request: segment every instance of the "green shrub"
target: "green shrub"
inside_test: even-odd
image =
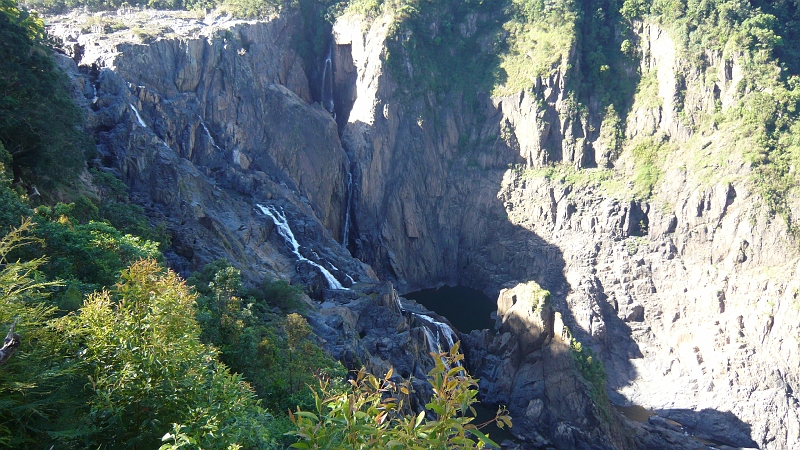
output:
[[[34,238],[30,237],[31,221],[25,221],[22,225],[0,239],[0,326],[3,337],[13,323],[22,340],[20,347],[0,369],[0,448],[29,448],[42,446],[53,441],[52,434],[67,434],[75,432],[77,427],[74,415],[85,410],[86,397],[83,393],[84,375],[75,359],[64,329],[56,321],[56,308],[47,301],[47,291],[57,283],[42,280],[38,270],[44,259],[38,258],[27,261],[18,261],[10,255],[20,248],[37,244]]]
[[[243,290],[240,272],[223,259],[207,265],[188,279],[199,294],[197,315],[201,328],[203,341],[220,349],[222,360],[252,384],[259,397],[265,400],[265,406],[274,411],[284,411],[300,406],[304,408],[313,407],[313,397],[308,387],[320,378],[331,380],[332,386],[339,386],[346,374],[344,367],[330,358],[319,346],[306,320],[298,314],[279,315],[272,312],[273,307],[280,305],[286,308],[296,303],[302,291],[284,281],[266,282],[261,289]]]
[[[661,180],[663,173],[661,166],[668,147],[663,140],[652,138],[646,138],[637,143],[633,148],[632,152],[634,163],[634,172],[633,176],[634,194],[636,198],[645,199],[649,198],[653,193],[654,186]]]
[[[606,373],[602,362],[594,353],[590,348],[585,347],[573,337],[570,341],[571,353],[578,369],[582,376],[590,385],[590,396],[598,410],[607,420],[611,421],[610,404],[606,390]]]
[[[393,381],[391,369],[382,380],[366,373],[363,368],[351,382],[352,391],[340,393],[332,392],[323,382],[315,393],[315,413],[299,410],[291,416],[297,430],[292,433],[300,439],[292,448],[361,449],[385,448],[394,449],[412,448],[451,449],[483,448],[487,446],[500,447],[478,429],[485,424],[472,424],[476,413],[471,406],[477,399],[476,380],[469,376],[463,366],[458,364],[464,357],[458,353],[459,342],[448,352],[434,357],[435,366],[427,375],[434,394],[424,411],[414,414],[407,414],[410,390],[408,384],[398,384]],[[501,407],[493,421],[500,427],[511,426],[511,419]],[[426,415],[436,418],[426,420]]]
[[[263,448],[274,443],[267,426],[272,417],[259,406],[254,394],[239,376],[232,375],[226,367],[216,362],[216,353],[199,340],[200,329],[192,313],[195,297],[172,271],[164,271],[154,260],[143,260],[132,265],[122,273],[121,280],[112,293],[106,291],[92,295],[78,315],[70,318],[85,348],[82,358],[90,365],[93,397],[87,421],[100,429],[89,437],[90,447],[155,448],[168,430],[178,431],[176,438],[184,438],[202,448],[224,449],[233,444],[240,444],[249,448]]]
[[[85,164],[84,152],[90,149],[88,137],[82,128],[83,116],[79,107],[73,103],[69,93],[67,77],[57,68],[46,38],[43,23],[35,14],[28,13],[24,8],[19,8],[15,0],[0,0],[0,59],[4,63],[0,67],[0,141],[11,158],[10,165],[14,167],[16,172],[34,179],[38,184],[46,186],[71,182]]]

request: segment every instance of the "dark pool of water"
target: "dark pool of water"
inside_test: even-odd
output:
[[[492,423],[480,428],[481,432],[488,435],[491,440],[500,445],[505,440],[510,440],[513,442],[518,442],[516,438],[511,433],[508,428],[499,428],[496,424]],[[476,418],[471,423],[478,426],[495,418],[497,410],[486,407],[480,403],[476,403],[472,405],[476,411]],[[513,424],[513,416],[512,418],[512,426]]]
[[[455,328],[464,333],[478,329],[494,329],[495,320],[490,317],[496,310],[496,304],[481,291],[461,286],[452,287],[446,286],[437,289],[429,289],[418,291],[403,295],[407,299],[414,300],[427,308],[448,319]],[[492,423],[480,429],[484,434],[488,433],[490,438],[498,444],[505,440],[518,441],[507,428],[503,430]],[[478,414],[471,424],[479,425],[494,419],[496,410],[485,406],[480,403],[472,404]]]
[[[489,316],[496,311],[496,304],[481,291],[461,286],[451,287],[447,285],[437,289],[427,289],[406,294],[402,297],[418,302],[427,308],[448,319],[457,330],[468,334],[471,330],[494,329],[494,320]]]

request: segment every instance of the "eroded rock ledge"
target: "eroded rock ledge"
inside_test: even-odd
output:
[[[391,280],[401,292],[442,283],[470,285],[499,296],[499,331],[463,335],[474,373],[482,378],[481,391],[487,400],[508,403],[530,448],[701,448],[684,432],[731,446],[797,450],[800,437],[797,391],[800,386],[800,303],[795,297],[800,281],[797,249],[787,243],[785,226],[761,214],[758,199],[740,175],[748,170],[746,164],[731,164],[713,180],[679,162],[694,150],[713,146],[718,136],[694,136],[669,104],[676,72],[684,69],[666,33],[652,26],[641,26],[642,69],[655,71],[663,101],[658,107],[634,109],[628,116],[627,137],[658,135],[687,147],[676,154],[650,202],[633,201],[594,182],[570,183],[531,171],[550,161],[580,168],[613,165],[622,171],[629,162],[600,139],[601,117],[564,115],[566,72],[539,80],[532,92],[465,105],[461,98],[401,97],[381,60],[391,19],[342,18],[335,26],[335,98],[348,113],[334,117],[310,99],[308,79],[290,42],[296,26],[291,15],[257,23],[174,17],[154,12],[172,30],[146,39],[112,27],[83,31],[68,19],[53,19],[53,28],[73,52],[60,63],[70,73],[101,153],[95,165],[120,175],[154,222],[165,223],[174,240],[169,262],[184,273],[224,256],[254,281],[270,275],[304,283],[321,304],[310,320],[330,351],[341,359],[382,372],[392,363],[400,374],[424,377],[427,348],[422,325],[400,310]],[[642,425],[627,421],[611,411],[611,420],[593,405],[586,382],[576,374],[563,326],[604,360],[612,402],[650,407],[659,415]],[[736,60],[711,58],[723,74],[714,90],[687,75],[687,101],[699,108],[714,107],[717,93],[725,108],[735,102]],[[351,291],[332,291],[317,269],[297,259],[258,204],[282,209],[306,257],[327,268]],[[354,258],[340,242],[346,215],[348,170],[355,183],[350,249],[371,267]],[[551,292],[549,304],[539,300],[531,282]],[[464,152],[462,135],[479,144]]]

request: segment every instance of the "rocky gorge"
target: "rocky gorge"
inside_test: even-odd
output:
[[[185,275],[218,258],[226,258],[251,280],[275,277],[306,285],[314,309],[308,318],[328,352],[349,365],[424,381],[431,341],[447,341],[446,320],[401,297],[403,293],[444,284],[471,286],[497,299],[497,330],[459,330],[470,372],[479,378],[483,402],[508,405],[522,448],[800,448],[800,328],[800,256],[787,224],[765,213],[762,200],[747,178],[752,170],[741,155],[748,138],[730,143],[735,127],[698,127],[702,114],[733,107],[740,98],[743,58],[709,52],[704,71],[682,58],[668,32],[657,24],[637,23],[633,28],[638,50],[631,71],[651,80],[655,98],[633,98],[620,136],[608,131],[607,111],[589,94],[585,111],[574,108],[569,80],[581,77],[575,49],[529,89],[510,95],[415,92],[388,66],[386,54],[397,28],[392,16],[343,15],[334,22],[329,49],[316,62],[333,71],[329,86],[333,109],[319,96],[327,76],[310,72],[295,47],[303,22],[291,12],[257,22],[136,10],[103,14],[99,25],[85,29],[78,14],[49,18],[49,31],[63,40],[67,52],[59,61],[70,77],[100,151],[94,164],[121,177],[154,223],[163,223],[173,238],[168,263]],[[630,195],[635,187],[608,174],[632,174],[638,162],[626,144],[641,139],[670,148],[650,198]],[[574,359],[575,341],[592,350],[605,366],[608,399],[615,405],[638,405],[656,414],[644,423],[631,422],[602,401]],[[489,15],[465,16],[458,33],[477,40]],[[114,28],[113,23],[143,20],[153,28],[150,37]],[[406,57],[404,70],[414,80],[413,60]]]

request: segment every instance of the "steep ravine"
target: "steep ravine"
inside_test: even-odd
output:
[[[85,108],[88,127],[98,141],[98,156],[90,165],[118,175],[130,186],[132,198],[143,206],[153,223],[164,225],[172,238],[167,263],[185,275],[216,259],[225,258],[241,270],[248,283],[258,283],[265,279],[283,278],[307,288],[308,319],[324,348],[348,367],[384,375],[392,366],[397,377],[412,378],[415,391],[410,405],[419,411],[431,392],[425,375],[433,365],[429,350],[454,338],[444,319],[411,302],[402,304],[391,283],[379,281],[370,267],[353,258],[339,242],[346,213],[347,158],[341,146],[332,115],[310,99],[307,80],[295,51],[288,46],[297,26],[292,15],[263,22],[186,19],[175,13],[157,12],[135,13],[134,17],[122,16],[120,20],[140,20],[143,13],[152,27],[162,27],[163,38],[147,44],[128,32],[82,32],[79,14],[53,19],[49,31],[63,39],[71,54],[57,56],[60,65],[72,79],[75,100]]]
[[[519,95],[466,102],[460,95],[411,97],[400,90],[383,64],[392,18],[342,17],[335,25],[332,58],[336,119],[310,96],[307,77],[291,44],[298,22],[291,14],[264,22],[181,19],[152,12],[172,30],[148,45],[124,33],[82,33],[67,16],[50,28],[74,49],[61,63],[70,73],[99,145],[97,165],[121,175],[155,223],[164,223],[174,239],[169,263],[185,273],[219,257],[229,258],[251,280],[278,276],[305,284],[320,307],[309,319],[326,346],[338,359],[379,372],[393,365],[399,374],[424,379],[429,341],[424,321],[400,310],[397,294],[444,283],[468,285],[498,297],[500,332],[478,332],[463,336],[472,373],[482,379],[481,392],[486,401],[508,404],[515,418],[515,430],[533,448],[701,448],[688,434],[735,447],[797,449],[800,436],[797,391],[800,386],[799,255],[780,220],[768,221],[744,176],[748,166],[731,162],[710,182],[703,164],[671,164],[650,202],[632,201],[591,181],[578,183],[543,177],[535,169],[548,162],[562,162],[571,167],[615,165],[620,172],[631,164],[630,156],[607,153],[599,140],[602,116],[577,117],[567,106],[568,73],[557,71]],[[699,148],[712,150],[718,135],[693,135],[674,109],[675,72],[684,68],[667,33],[655,26],[639,27],[642,73],[655,73],[662,102],[656,106],[636,106],[628,115],[627,138],[657,135],[683,148],[670,157],[677,161]],[[594,406],[587,381],[576,375],[569,334],[596,350],[605,363],[612,402],[652,407],[659,417],[638,425]],[[685,102],[700,109],[735,103],[736,61],[717,58],[720,86],[713,90],[688,75]],[[348,290],[332,290],[315,266],[299,260],[259,205],[269,205],[285,213],[304,257],[327,268]],[[348,169],[354,180],[350,240],[340,244],[346,215]],[[552,293],[546,303],[537,286]]]
[[[365,24],[359,17],[344,17],[333,27],[337,45],[346,55],[341,62],[357,81],[354,107],[343,134],[343,143],[354,156],[360,185],[354,213],[359,239],[353,247],[355,254],[405,291],[443,283],[469,285],[491,293],[532,280],[552,292],[552,303],[573,335],[599,352],[607,369],[612,402],[637,404],[656,411],[659,417],[682,424],[681,432],[733,447],[800,448],[800,415],[797,396],[800,360],[797,246],[780,219],[770,220],[753,188],[741,151],[724,157],[731,128],[693,135],[691,122],[699,116],[736,105],[742,70],[736,58],[708,53],[709,72],[719,74],[711,87],[689,63],[682,61],[668,33],[655,25],[637,24],[641,73],[654,78],[658,99],[650,103],[636,102],[627,119],[627,139],[656,136],[678,149],[663,163],[667,169],[650,202],[625,200],[633,185],[611,193],[590,175],[612,164],[624,173],[633,163],[629,153],[608,160],[598,133],[602,117],[574,117],[566,106],[568,77],[581,75],[557,72],[516,96],[488,99],[479,111],[466,106],[458,96],[409,98],[392,79],[383,62],[389,18],[384,17]],[[559,370],[545,356],[557,346],[519,348],[505,336],[500,342],[478,335],[476,345],[499,358],[477,368],[491,400],[510,403],[511,411],[543,424],[540,405],[550,406],[551,417],[559,417],[555,393],[532,386],[541,380],[545,387],[555,382],[537,364]],[[575,183],[546,178],[531,169],[548,162],[599,169],[585,171],[589,181]],[[506,324],[501,330],[519,338],[549,328],[547,317],[522,319],[520,330]],[[653,434],[636,434],[635,447],[690,448],[698,441],[649,440]],[[549,431],[565,449],[578,441],[557,426]],[[682,108],[690,113],[679,114],[675,98],[684,88]],[[568,152],[553,140],[581,144]],[[679,74],[686,86],[676,86]]]

